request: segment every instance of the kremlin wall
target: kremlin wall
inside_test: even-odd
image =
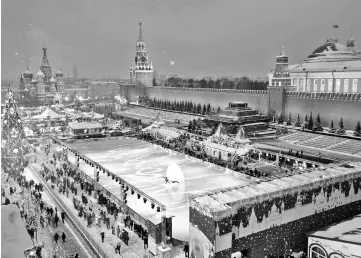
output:
[[[301,121],[312,112],[316,115],[320,114],[322,125],[328,127],[333,119],[336,126],[342,117],[344,124],[347,129],[353,130],[357,123],[361,118],[360,112],[361,108],[361,51],[355,49],[355,40],[351,37],[344,45],[340,44],[336,38],[330,38],[314,50],[301,64],[289,65],[288,58],[282,49],[281,54],[277,56],[275,68],[268,73],[269,81],[268,91],[221,89],[162,87],[153,87],[149,84],[139,83],[144,87],[130,86],[125,90],[128,101],[137,101],[138,97],[145,94],[150,98],[184,101],[191,101],[202,104],[210,104],[214,106],[227,107],[229,102],[240,101],[248,103],[249,107],[256,110],[261,114],[268,114],[271,118],[278,117],[281,113],[287,118],[291,112],[291,118],[296,119],[299,114]]]
[[[274,96],[270,103],[274,105],[273,110],[282,110],[286,117],[291,113],[292,118],[296,119],[299,113],[302,122],[306,114],[309,115],[311,110],[316,116],[319,112],[323,126],[329,126],[332,119],[336,126],[342,116],[346,129],[353,129],[357,123],[361,118],[360,112],[361,108],[361,92],[356,94],[348,93],[335,93],[331,94],[323,93],[297,92],[289,92],[282,90],[280,96]],[[178,88],[164,87],[151,87],[143,88],[139,91],[139,87],[133,86],[127,88],[128,101],[136,101],[139,92],[141,96],[144,91],[148,97],[152,98],[174,100],[180,101],[184,100],[192,101],[196,103],[218,105],[222,108],[227,107],[229,102],[236,101],[247,102],[252,109],[258,110],[260,114],[268,114],[270,96],[268,91],[234,90],[222,89],[224,90],[210,89]],[[278,97],[282,100],[275,100]],[[283,108],[281,104],[283,101]]]

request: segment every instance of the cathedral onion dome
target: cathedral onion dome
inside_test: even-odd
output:
[[[355,50],[350,47],[347,47],[337,42],[337,39],[332,38],[327,40],[328,41],[313,51],[314,52],[310,55],[308,57],[305,61],[306,63],[327,62],[333,62],[350,61],[361,60],[361,59],[357,54]]]
[[[24,73],[24,78],[31,78],[32,76],[32,74],[28,66],[26,70]]]
[[[44,74],[40,69],[36,74],[36,78],[39,79],[44,79],[45,75]]]
[[[60,70],[56,71],[56,77],[62,77],[63,76],[63,72],[59,69]]]
[[[54,77],[50,77],[52,78],[48,81],[52,84],[53,84],[57,82],[55,78]]]

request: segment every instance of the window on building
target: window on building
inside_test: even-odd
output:
[[[312,246],[311,252],[311,256],[309,257],[314,258],[327,258],[327,256],[325,252],[319,247],[318,246],[314,246],[313,248]]]
[[[321,79],[320,92],[324,92],[325,90],[325,79]]]
[[[301,87],[300,91],[305,91],[304,86],[304,79],[302,78],[300,78],[299,84]]]
[[[314,82],[313,91],[316,92],[318,91],[318,79],[314,79]]]
[[[344,91],[342,92],[348,92],[349,90],[348,91],[349,83],[349,79],[344,79]]]
[[[357,92],[358,83],[358,79],[353,79],[353,83],[352,92],[355,93]]]
[[[306,91],[309,92],[310,90],[310,79],[307,79],[307,86]]]
[[[336,79],[336,87],[335,92],[338,93],[340,92],[341,80],[340,79]]]
[[[293,86],[296,86],[297,84],[297,79],[294,78],[293,81]]]
[[[332,93],[333,91],[333,79],[329,79],[328,82],[328,92]]]

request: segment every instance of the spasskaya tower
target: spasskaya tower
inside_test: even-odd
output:
[[[153,68],[152,63],[149,62],[147,53],[146,52],[146,45],[143,39],[142,30],[142,22],[140,22],[139,25],[139,33],[138,40],[136,44],[136,53],[135,60],[134,64],[130,66],[130,79],[132,84],[138,84],[138,83],[143,86],[150,87],[152,87],[153,72]]]

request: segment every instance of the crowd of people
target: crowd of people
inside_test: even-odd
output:
[[[77,211],[79,217],[83,218],[87,223],[87,227],[91,227],[94,226],[110,230],[111,234],[115,235],[127,245],[129,244],[129,234],[124,228],[126,227],[130,230],[134,231],[144,242],[144,248],[148,249],[148,231],[131,218],[129,215],[125,215],[125,213],[120,206],[115,203],[100,190],[96,190],[93,185],[84,178],[79,171],[63,163],[63,167],[59,166],[62,158],[55,155],[53,155],[50,161],[47,165],[43,163],[40,173],[43,178],[55,186],[59,187],[59,192],[68,195],[70,189],[73,196],[72,198],[74,207]],[[115,252],[120,254],[121,245],[120,240],[115,247]],[[91,200],[93,195],[100,208],[97,210]],[[100,234],[101,241],[104,242],[106,233],[104,229]],[[49,148],[46,148],[46,153],[49,153]],[[79,195],[78,195],[78,187],[79,189]]]
[[[30,216],[38,216],[40,225],[42,229],[46,228],[47,226],[52,227],[56,229],[61,218],[62,223],[64,223],[67,214],[63,211],[60,212],[56,206],[53,207],[44,202],[42,194],[43,190],[43,186],[41,183],[35,184],[33,180],[28,181],[25,176],[21,176],[17,177],[16,181],[20,189],[10,186],[9,191],[10,196],[13,196],[14,203],[19,207],[21,217],[24,221],[29,235],[34,241],[36,228],[35,228],[27,222]],[[53,237],[54,243],[57,244],[60,237],[62,238],[62,242],[65,243],[66,239],[66,235],[63,231],[60,236],[60,232],[56,231]],[[2,188],[2,200],[4,197],[4,201],[3,205],[8,205],[11,203],[9,197],[7,196],[4,188]],[[37,244],[35,249],[37,257],[42,257],[42,251],[43,245]],[[74,253],[72,257],[79,258],[78,253]],[[15,198],[14,196],[17,192],[20,196],[20,198]],[[25,205],[25,200],[29,200]],[[10,177],[6,180],[9,181]]]

